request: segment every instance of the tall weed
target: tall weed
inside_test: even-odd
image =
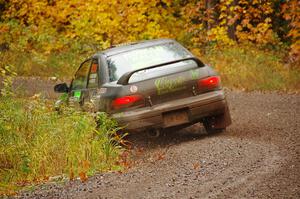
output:
[[[117,164],[121,149],[119,144],[123,138],[115,135],[119,129],[116,122],[108,117],[105,113],[99,113],[96,117],[88,113],[76,111],[75,109],[64,107],[58,112],[54,110],[53,103],[35,96],[28,99],[21,99],[14,97],[11,89],[12,77],[8,75],[9,67],[6,67],[1,74],[4,79],[4,88],[1,89],[0,102],[0,194],[11,194],[20,187],[34,183],[47,180],[52,176],[68,176],[73,179],[79,176],[82,181],[86,180],[87,176],[99,171],[111,170],[121,169]]]
[[[240,46],[234,45],[236,46],[224,47],[219,49],[213,48],[207,48],[203,54],[199,53],[197,54],[204,58],[205,62],[210,64],[220,73],[224,85],[230,88],[235,88],[249,90],[300,90],[300,70],[295,67],[288,67],[283,62],[283,57],[279,52],[281,51],[274,51],[259,49],[254,46],[246,45]]]
[[[53,111],[52,104],[40,99],[21,100],[8,97],[0,97],[0,104],[0,193],[7,193],[9,184],[11,190],[20,186],[27,185],[31,183],[46,180],[51,176],[64,175],[68,175],[72,179],[78,176],[83,180],[87,176],[99,171],[115,169],[121,169],[115,165],[121,149],[118,143],[121,140],[114,137],[117,130],[117,124],[106,116],[104,113],[98,116],[98,124],[90,114],[76,111],[72,109],[65,109],[60,113]]]

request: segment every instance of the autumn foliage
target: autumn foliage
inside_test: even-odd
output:
[[[76,62],[92,52],[110,47],[111,45],[139,40],[158,38],[174,38],[199,54],[205,55],[207,47],[223,49],[229,46],[243,46],[253,45],[257,49],[269,51],[271,50],[278,51],[283,64],[291,68],[299,68],[300,46],[299,41],[299,11],[300,3],[296,0],[232,0],[148,0],[67,0],[0,0],[0,52],[10,50],[23,53],[23,57],[14,57],[14,59],[28,59],[19,64],[29,63],[19,70],[20,74],[42,75],[46,73],[55,74],[57,70],[62,74],[71,74],[80,63]],[[8,59],[6,56],[1,59]],[[64,55],[65,51],[69,54]],[[19,63],[15,64],[18,68]]]

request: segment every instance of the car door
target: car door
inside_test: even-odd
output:
[[[90,69],[88,74],[87,89],[87,93],[83,106],[84,110],[86,110],[94,112],[98,110],[99,101],[100,99],[99,90],[100,80],[99,76],[100,70],[100,64],[99,64],[97,59],[95,58],[96,59],[92,59],[92,61]]]
[[[92,59],[88,59],[81,64],[79,68],[75,74],[71,84],[69,96],[69,103],[76,106],[77,105],[83,106],[85,99],[88,95],[88,90],[87,86],[88,82],[88,78],[89,72],[91,67]]]

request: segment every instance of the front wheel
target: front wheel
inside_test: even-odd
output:
[[[203,125],[205,129],[208,134],[213,134],[220,133],[226,130],[226,128],[216,128],[215,125],[215,121],[214,117],[209,117],[211,118],[205,118],[203,121]]]

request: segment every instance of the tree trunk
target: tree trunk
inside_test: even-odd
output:
[[[232,18],[231,20],[235,21],[232,23],[228,23],[228,35],[230,39],[235,40],[237,39],[235,33],[236,32],[237,20],[233,18],[235,18],[235,14],[233,9],[231,12],[230,7],[235,6],[238,4],[238,0],[234,0],[230,6],[228,8],[229,12],[228,10],[228,16],[231,16]]]
[[[206,29],[209,30],[213,28],[217,21],[216,17],[215,19],[214,11],[215,13],[214,9],[217,3],[217,1],[215,0],[205,0],[205,6],[207,18],[206,23]]]

